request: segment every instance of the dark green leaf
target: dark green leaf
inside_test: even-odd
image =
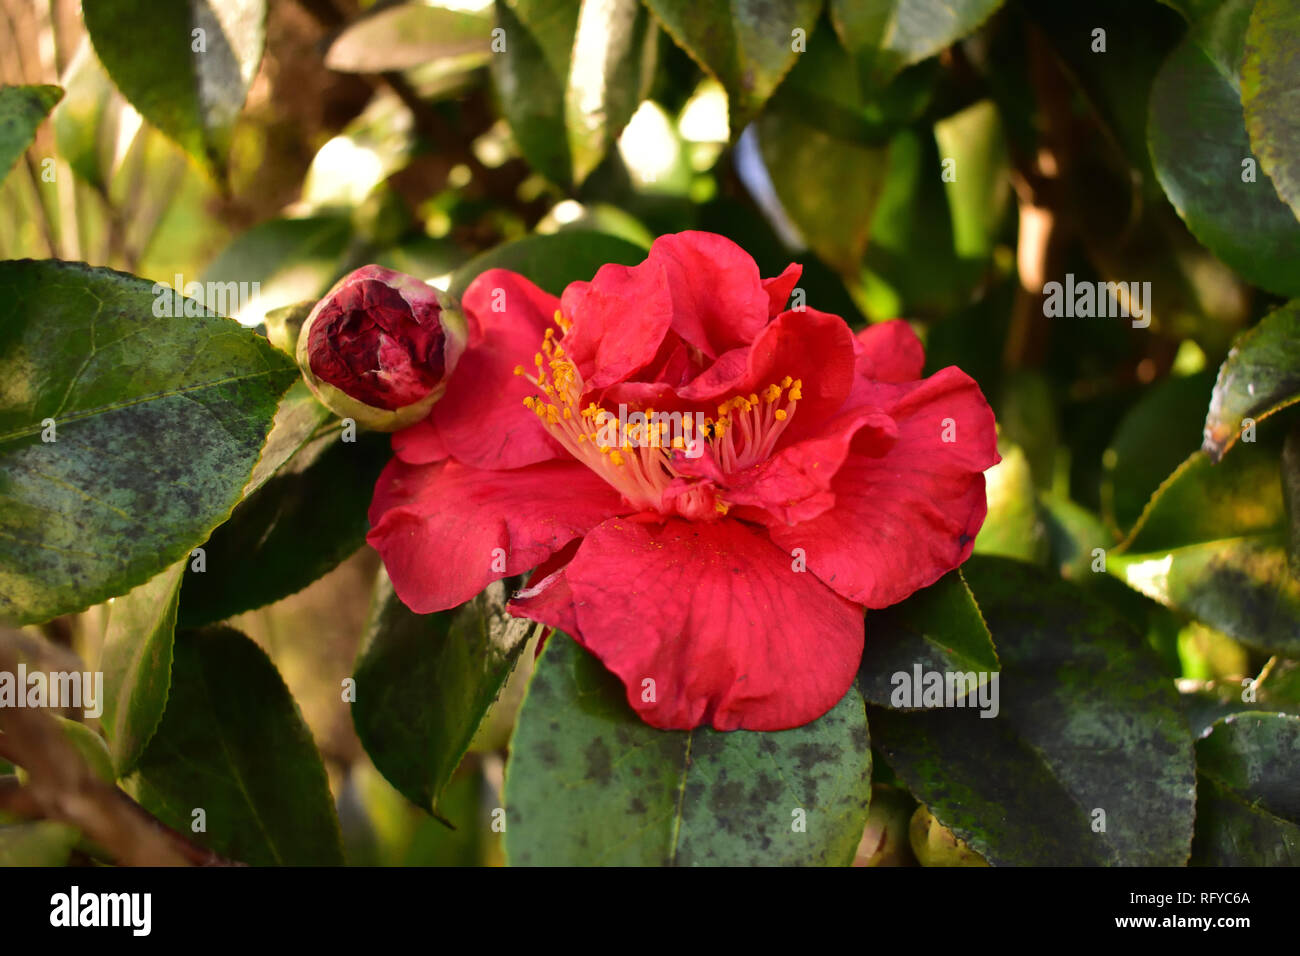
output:
[[[1241,95],[1251,145],[1281,198],[1287,202],[1296,216],[1300,218],[1300,110],[1296,109],[1295,92],[1300,86],[1300,10],[1292,0],[1258,0],[1253,6],[1245,41],[1245,52],[1242,66]]]
[[[1247,28],[1256,0],[1160,0],[1178,11],[1188,20],[1188,36],[1203,48],[1223,74],[1236,82],[1241,65]]]
[[[1215,866],[1300,866],[1300,759],[1300,716],[1260,713],[1229,716],[1216,724],[1209,735],[1197,743],[1198,805],[1192,864]]]
[[[1214,387],[1204,428],[1204,450],[1217,462],[1241,436],[1244,419],[1262,420],[1300,400],[1300,301],[1293,301],[1270,313],[1255,326],[1237,338],[1229,355],[1220,368]]]
[[[866,75],[874,84],[882,85],[907,66],[932,56],[974,30],[1001,5],[1002,0],[830,0],[830,12],[835,28],[846,48],[857,55]]]
[[[495,0],[496,27],[504,32],[505,50],[493,52],[490,68],[502,117],[506,118],[518,147],[533,168],[554,182],[567,183],[572,172],[565,121],[565,91],[580,5],[572,0]]]
[[[1109,527],[1117,533],[1124,534],[1133,527],[1154,492],[1169,474],[1198,447],[1202,414],[1209,403],[1214,380],[1214,371],[1207,370],[1194,375],[1166,380],[1152,387],[1122,419],[1103,457],[1104,472],[1101,488],[1102,513]]]
[[[972,709],[945,708],[912,713],[870,707],[873,735],[896,772],[942,823],[994,865],[1181,865],[1187,857],[1192,831],[1194,801],[1192,743],[1172,685],[1161,672],[1157,659],[1120,615],[1053,574],[1013,561],[976,557],[962,568],[996,641],[1001,664],[998,716],[986,719]],[[1105,829],[1098,832],[1096,810],[1105,811]]]
[[[1300,251],[1300,223],[1280,198],[1266,176],[1247,174],[1254,162],[1236,89],[1196,44],[1186,39],[1169,56],[1156,78],[1151,95],[1148,136],[1151,158],[1165,193],[1196,238],[1253,284],[1282,295],[1300,295],[1300,271],[1294,267]]]
[[[990,634],[974,598],[958,570],[954,570],[935,583],[888,609],[868,613],[866,620],[866,641],[858,684],[866,700],[873,704],[911,709],[910,703],[893,704],[892,699],[897,685],[893,679],[895,674],[904,673],[910,677],[917,665],[924,671],[955,671],[971,676],[967,684],[971,692],[987,681],[989,674],[999,671],[999,662]]]
[[[871,752],[862,699],[855,687],[823,718],[797,729],[778,732],[664,732],[643,723],[627,704],[623,685],[566,635],[553,634],[541,656],[516,725],[506,783],[506,852],[513,865],[707,865],[848,864],[863,833],[870,795]]]
[[[504,244],[475,257],[455,272],[449,287],[449,294],[458,301],[474,277],[489,269],[502,268],[520,273],[545,291],[558,296],[569,282],[591,279],[602,264],[611,263],[634,266],[646,258],[647,250],[625,239],[589,230],[571,230],[548,235],[535,235]]]
[[[145,118],[211,171],[223,176],[234,126],[261,59],[264,43],[265,0],[192,0],[186,3],[157,3],[150,0],[83,0],[83,19],[99,58],[120,91]],[[147,56],[141,44],[144,37],[148,37]]]
[[[1204,452],[1195,452],[1161,485],[1128,539],[1109,559],[1107,569],[1152,599],[1195,616],[1236,639],[1263,650],[1292,655],[1300,653],[1300,582],[1288,570],[1286,518],[1280,475],[1278,441],[1243,443],[1216,466]]]
[[[439,807],[439,798],[524,649],[532,622],[507,616],[505,586],[498,581],[458,610],[417,616],[400,603],[385,575],[377,591],[366,643],[355,666],[356,699],[352,706],[354,726],[375,766],[409,801],[430,812]]]
[[[180,606],[180,626],[197,627],[272,603],[307,587],[361,547],[368,529],[367,510],[376,480],[391,456],[389,435],[362,431],[354,441],[343,441],[340,431],[332,430],[305,445],[261,487],[242,501],[227,522],[218,527],[204,544],[205,569],[187,568]]]
[[[104,677],[105,698],[102,725],[108,738],[115,772],[118,777],[125,777],[134,769],[163,716],[170,686],[173,645],[180,579],[188,558],[112,602],[100,662]]]
[[[215,628],[178,634],[175,645],[171,695],[162,722],[126,787],[144,807],[165,823],[226,857],[256,865],[334,865],[342,862],[340,834],[323,765],[308,729],[273,664],[253,642],[235,630]],[[196,808],[204,810],[206,832],[191,832]]]
[[[799,56],[796,30],[800,30],[805,44],[817,21],[823,0],[645,0],[671,37],[702,67],[720,81],[728,93],[730,129],[737,134],[757,114]]]
[[[45,85],[41,86],[0,86],[0,180],[2,180],[14,163],[33,142],[38,127],[63,96],[63,90],[56,86]]]
[[[183,557],[232,511],[257,460],[281,394],[297,376],[296,366],[259,336],[222,317],[156,317],[150,283],[121,273],[64,262],[0,262],[0,455],[0,613],[24,622],[45,620],[129,591]]]

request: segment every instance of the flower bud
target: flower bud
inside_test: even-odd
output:
[[[304,323],[297,341],[297,360],[306,381],[318,398],[335,413],[374,430],[395,431],[421,420],[440,397],[465,344],[465,324],[459,313],[447,306],[438,290],[413,277],[371,264],[346,275],[314,307]]]

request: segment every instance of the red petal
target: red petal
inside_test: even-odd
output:
[[[430,417],[448,453],[458,461],[477,468],[492,469],[516,468],[557,457],[563,451],[523,403],[524,396],[537,394],[534,386],[512,372],[519,364],[531,371],[546,328],[551,326],[559,301],[516,273],[494,268],[479,275],[467,289],[461,303],[469,326],[469,343],[449,380],[446,393],[433,407]]]
[[[797,284],[802,272],[802,266],[793,262],[777,277],[762,280],[762,284],[769,298],[769,317],[774,318],[784,310],[791,293]]]
[[[673,300],[664,270],[659,263],[649,259],[634,268],[610,263],[601,267],[591,282],[573,282],[565,290],[561,299],[563,315],[574,323],[562,342],[566,355],[575,362],[588,388],[601,388],[623,380],[652,361],[658,352],[673,319]]]
[[[685,340],[712,358],[730,349],[750,343],[770,318],[770,299],[755,262],[740,246],[720,235],[695,230],[659,237],[652,245],[648,262],[659,263],[664,270],[672,293],[672,328]]]
[[[572,635],[624,681],[630,705],[653,727],[684,730],[708,723],[720,730],[781,730],[811,722],[835,705],[848,690],[859,665],[863,643],[862,609],[834,594],[811,574],[793,571],[791,557],[773,545],[761,532],[737,521],[642,523],[613,518],[588,534],[564,574],[574,598],[578,630]]]
[[[869,326],[857,333],[857,370],[859,375],[869,380],[893,383],[911,382],[919,379],[923,370],[925,358],[923,345],[908,323],[900,318]]]
[[[427,418],[409,427],[393,433],[391,443],[395,456],[410,464],[428,464],[445,459],[449,453],[437,429]]]
[[[899,425],[899,439],[884,457],[869,457],[857,444],[836,475],[832,488],[836,495],[836,506],[818,517],[792,527],[774,526],[769,529],[773,541],[783,548],[804,548],[809,569],[843,596],[871,608],[881,608],[896,603],[965,561],[987,513],[983,471],[998,461],[993,414],[975,382],[956,368],[947,368],[925,380],[903,385],[872,386],[872,401],[884,407]],[[954,442],[943,442],[946,419],[952,419]]]
[[[567,543],[609,517],[626,511],[620,495],[591,471],[575,462],[547,462],[512,471],[487,472],[448,461],[430,466],[412,466],[394,458],[379,477],[370,511],[371,530],[366,539],[382,556],[399,598],[416,613],[427,613],[459,605],[481,591],[489,582],[533,568]]]
[[[852,449],[860,454],[885,455],[898,438],[898,427],[890,416],[878,408],[864,406],[829,423],[817,436],[788,446],[757,465],[729,478],[722,496],[728,501],[744,508],[734,516],[768,525],[781,524],[790,525],[809,520],[825,512],[834,505],[833,481]]]

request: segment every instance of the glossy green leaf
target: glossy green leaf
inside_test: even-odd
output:
[[[1192,743],[1171,682],[1162,673],[1156,658],[1122,616],[1057,575],[1015,561],[976,557],[962,568],[997,644],[1001,666],[997,717],[985,718],[973,709],[939,708],[912,713],[869,707],[874,741],[915,796],[964,841],[993,865],[1180,865],[1187,859],[1192,833],[1194,802]],[[1098,810],[1104,811],[1105,830],[1095,828]]]
[[[331,43],[325,58],[327,68],[343,72],[377,73],[406,70],[449,58],[463,60],[469,56],[486,63],[490,50],[491,18],[483,14],[417,2],[405,2],[373,10],[349,25]]]
[[[858,685],[869,703],[901,709],[916,709],[910,700],[895,701],[894,696],[900,685],[894,676],[901,673],[910,678],[917,665],[924,671],[954,671],[973,677],[966,685],[972,692],[1000,668],[993,642],[979,608],[959,570],[954,570],[929,587],[921,590],[902,602],[882,611],[869,612],[866,619],[866,639]]]
[[[602,265],[609,263],[635,265],[645,260],[648,250],[624,239],[590,230],[571,230],[548,235],[533,235],[499,246],[472,259],[454,273],[449,288],[449,295],[458,300],[475,277],[488,269],[501,268],[519,273],[547,292],[558,296],[571,281],[590,280]]]
[[[395,595],[385,575],[377,589],[366,643],[355,666],[356,698],[351,710],[356,731],[377,769],[416,806],[436,812],[443,791],[523,651],[532,623],[511,617],[505,612],[506,590],[498,581],[458,610],[420,616],[408,610]],[[452,820],[458,826],[468,821]]]
[[[539,660],[512,738],[505,793],[507,857],[513,865],[711,865],[848,864],[863,833],[870,795],[871,752],[862,698],[855,687],[825,716],[801,728],[777,732],[664,732],[643,723],[628,705],[622,683],[565,634],[553,634]]]
[[[99,666],[104,674],[105,697],[102,724],[109,741],[116,776],[125,777],[134,769],[163,716],[170,686],[173,647],[179,586],[187,558],[112,602]]]
[[[45,620],[129,591],[183,557],[229,515],[253,469],[281,395],[297,376],[296,366],[257,335],[222,317],[156,317],[151,283],[119,273],[69,262],[0,262],[0,499],[0,614],[26,622]]]
[[[1192,864],[1215,866],[1300,866],[1300,717],[1279,714],[1255,713],[1229,716],[1216,724],[1209,735],[1197,743],[1198,805]]]
[[[1241,97],[1252,148],[1280,197],[1287,202],[1296,216],[1300,218],[1300,112],[1296,105],[1296,91],[1300,86],[1300,10],[1292,0],[1259,0],[1253,6],[1246,36],[1241,82]]]
[[[63,96],[63,90],[56,86],[45,85],[41,86],[0,86],[0,181],[6,175],[14,163],[33,142],[38,128]]]
[[[1002,4],[1002,0],[829,0],[830,15],[836,30],[846,48],[857,55],[867,76],[875,83],[882,85],[907,66],[934,55],[976,29]]]
[[[1286,520],[1280,475],[1278,441],[1271,440],[1242,444],[1216,466],[1204,452],[1195,452],[1160,487],[1130,536],[1108,560],[1108,570],[1153,599],[1194,616],[1242,642],[1267,651],[1294,655],[1300,652],[1300,582],[1288,570]]]
[[[325,770],[309,731],[279,674],[264,652],[243,635],[226,627],[179,633],[175,644],[171,694],[164,717],[133,775],[123,785],[158,819],[226,857],[255,865],[334,865],[342,862],[341,841]],[[191,831],[197,809],[204,810],[205,832]]]
[[[1247,28],[1256,0],[1160,0],[1165,4],[1179,11],[1188,20],[1188,36],[1203,48],[1223,74],[1236,82],[1241,65]]]
[[[494,51],[489,65],[500,109],[521,152],[534,169],[555,183],[568,183],[572,171],[565,120],[565,91],[580,5],[572,0],[495,0],[495,28],[503,31],[505,50]]]
[[[239,504],[232,515],[203,545],[204,567],[200,572],[191,564],[186,571],[179,614],[181,627],[199,627],[280,600],[309,586],[362,546],[368,529],[367,510],[378,475],[391,458],[390,438],[384,433],[360,432],[354,441],[343,441],[343,434],[335,427],[309,442],[258,489]]]
[[[668,33],[697,63],[721,82],[728,94],[729,120],[733,134],[737,134],[759,111],[797,60],[800,38],[805,44],[817,21],[823,0],[645,0]]]
[[[145,118],[211,171],[223,176],[233,129],[261,60],[264,43],[265,0],[196,0],[160,4],[147,0],[83,0],[82,9],[85,25],[99,58],[119,90]],[[141,40],[148,36],[147,56],[142,54]]]
[[[1300,400],[1300,301],[1293,301],[1270,313],[1255,326],[1237,338],[1230,353],[1220,368],[1214,387],[1204,428],[1204,451],[1217,461],[1233,446],[1241,435],[1244,419],[1262,420]]]
[[[565,119],[574,182],[581,183],[597,167],[648,91],[656,64],[658,28],[641,0],[583,0],[574,38],[573,52],[565,93]]]
[[[78,829],[65,824],[47,821],[0,825],[0,867],[57,867],[65,865],[80,838]]]
[[[1300,251],[1300,223],[1278,196],[1267,176],[1251,171],[1256,162],[1247,137],[1241,104],[1233,85],[1196,44],[1186,39],[1167,59],[1152,88],[1148,132],[1151,159],[1164,192],[1197,239],[1249,281],[1269,291],[1286,295],[1300,294],[1300,271],[1294,267]]]

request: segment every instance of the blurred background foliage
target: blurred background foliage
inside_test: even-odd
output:
[[[858,325],[905,316],[927,343],[927,371],[958,364],[978,381],[997,413],[1004,461],[989,474],[990,516],[975,549],[1041,564],[1093,591],[1138,624],[1187,693],[1203,703],[1225,682],[1259,674],[1279,646],[1295,648],[1300,604],[1286,561],[1296,539],[1286,414],[1260,425],[1261,443],[1210,471],[1201,436],[1219,368],[1238,334],[1300,292],[1300,232],[1285,157],[1249,185],[1230,173],[1272,129],[1236,112],[1256,81],[1241,72],[1251,3],[1132,0],[965,0],[943,5],[791,0],[759,5],[663,0],[398,0],[244,0],[218,6],[233,12],[217,68],[167,60],[193,24],[145,3],[69,0],[0,0],[0,82],[59,84],[65,94],[0,189],[0,258],[57,257],[113,267],[148,279],[260,282],[260,294],[234,317],[274,331],[278,309],[318,297],[344,272],[373,261],[454,289],[506,244],[540,283],[606,261],[636,261],[655,235],[687,229],[718,231],[743,245],[770,276],[797,259],[807,303]],[[228,620],[269,652],[324,757],[352,863],[500,863],[501,846],[485,819],[498,804],[506,739],[533,654],[531,645],[437,805],[455,831],[415,808],[370,762],[337,695],[361,648],[378,561],[363,545],[366,493],[388,451],[377,439],[330,502],[346,519],[324,529],[286,502],[318,502],[341,483],[322,438],[332,426],[299,385],[281,408],[295,423],[287,468],[250,495],[209,544],[209,552],[247,555],[239,581],[214,575],[181,591],[181,626]],[[1147,329],[1112,319],[1045,317],[1042,286],[1072,273],[1077,282],[1151,282]],[[1142,564],[1173,550],[1231,555],[1247,541],[1230,586],[1202,561],[1152,585]],[[108,617],[103,606],[43,629],[93,661]],[[886,779],[879,812],[909,818],[915,802]],[[563,243],[529,260],[530,237],[559,235]],[[1280,629],[1291,636],[1260,639],[1262,601]],[[1108,574],[1094,574],[1095,548],[1117,551]],[[892,7],[927,8],[922,17],[885,23]]]

